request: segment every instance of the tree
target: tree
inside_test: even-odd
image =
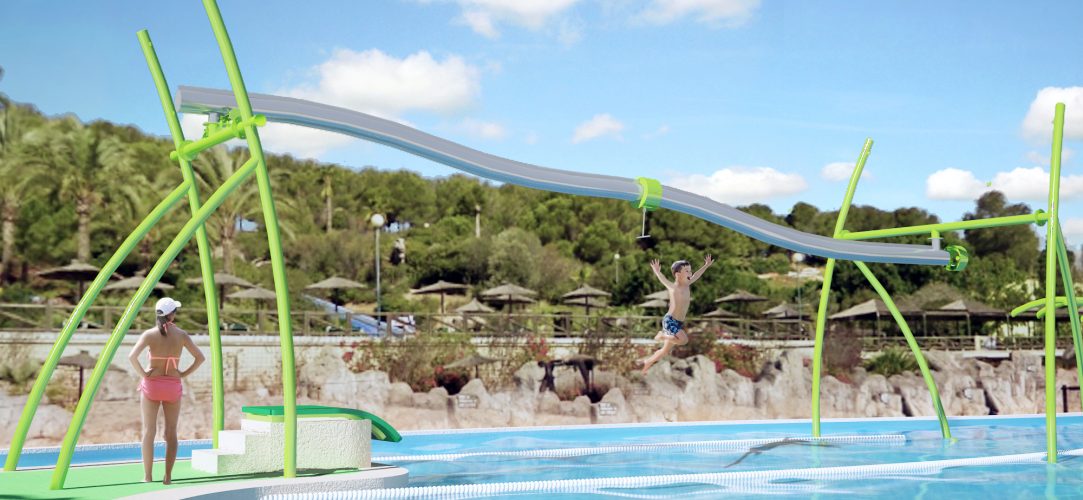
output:
[[[131,179],[133,174],[122,159],[124,144],[117,138],[103,134],[93,127],[83,125],[73,116],[69,116],[31,132],[24,137],[35,153],[28,163],[36,167],[35,180],[51,187],[52,193],[59,199],[73,204],[77,220],[76,245],[76,259],[85,262],[90,260],[91,242],[91,221],[105,200],[128,197],[133,195],[126,182],[117,182],[118,179]]]
[[[494,239],[489,260],[492,280],[497,283],[506,281],[530,288],[534,286],[539,282],[540,274],[539,269],[541,262],[542,246],[537,236],[530,232],[517,228],[510,228],[497,235]]]
[[[28,131],[43,126],[44,120],[38,112],[31,107],[15,103],[0,93],[0,238],[2,245],[0,252],[0,282],[4,282],[13,260],[18,217],[24,201],[40,192],[40,184],[33,181],[35,175],[29,175],[24,156],[20,157],[21,153],[19,149]]]
[[[1006,256],[1014,262],[1017,269],[1029,274],[1035,270],[1039,255],[1038,238],[1030,224],[1015,226],[969,230],[965,231],[965,239],[972,256],[1000,254]],[[1027,215],[1032,213],[1031,209],[1023,203],[1008,204],[1005,195],[997,191],[989,191],[977,199],[975,211],[964,216],[964,220],[973,220],[1018,215]]]

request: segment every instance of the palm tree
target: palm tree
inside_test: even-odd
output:
[[[107,200],[114,201],[139,194],[130,188],[130,180],[138,177],[123,159],[125,144],[115,137],[107,136],[91,126],[85,126],[74,117],[66,117],[27,134],[26,139],[38,152],[32,161],[40,170],[35,177],[50,187],[53,194],[62,201],[69,201],[74,204],[77,221],[76,259],[88,263],[90,256],[91,222],[96,210]]]
[[[33,196],[40,194],[40,184],[32,182],[34,176],[29,172],[30,167],[24,164],[26,153],[23,148],[24,138],[29,131],[43,126],[44,118],[30,106],[20,105],[12,101],[4,95],[0,93],[0,238],[2,245],[0,252],[0,282],[4,281],[14,257],[14,247],[18,218],[23,202]]]
[[[126,144],[118,160],[124,169],[133,172],[142,171],[142,175],[134,175],[115,188],[123,195],[107,207],[113,216],[106,219],[99,219],[91,228],[96,232],[114,233],[117,240],[122,239],[133,229],[155,208],[162,198],[179,184],[181,176],[177,168],[168,159],[169,146],[160,141],[145,141]],[[174,234],[178,231],[183,220],[180,216],[189,213],[186,199],[175,206],[171,214],[159,221],[142,239],[138,247],[140,266],[148,270],[154,261],[154,248],[165,236]]]
[[[217,240],[216,253],[221,253],[223,260],[223,272],[233,274],[233,259],[238,253],[235,247],[236,238],[243,222],[251,220],[261,214],[258,187],[254,178],[250,178],[234,190],[206,222],[208,233],[212,240]],[[249,157],[247,150],[239,148],[231,151],[223,146],[218,146],[196,158],[194,165],[202,196],[207,196],[221,186],[231,175],[240,170]],[[275,202],[279,217],[279,228],[285,239],[292,239],[294,235],[292,217],[297,212],[295,203],[288,199],[280,197]],[[282,170],[274,170],[270,172],[272,182],[280,181],[287,173]]]

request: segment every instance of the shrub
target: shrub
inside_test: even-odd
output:
[[[855,330],[847,328],[836,328],[826,334],[823,355],[823,361],[826,374],[832,375],[841,381],[849,383],[852,370],[861,364],[862,341],[858,334]]]
[[[886,377],[905,372],[910,372],[917,371],[919,367],[912,353],[905,349],[897,347],[889,347],[883,352],[877,355],[865,363],[866,370],[873,373],[877,373]]]
[[[414,336],[401,340],[386,340],[367,342],[357,342],[349,346],[344,346],[343,360],[352,371],[359,372],[370,370],[378,370],[386,372],[392,382],[405,382],[415,391],[426,391],[439,385],[437,378],[443,371],[443,366],[470,354],[474,349],[467,334],[456,334],[446,333],[422,337]]]

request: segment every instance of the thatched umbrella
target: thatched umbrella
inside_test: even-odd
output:
[[[217,272],[213,275],[215,284],[219,289],[218,297],[219,299],[219,309],[223,308],[225,295],[224,291],[226,286],[236,286],[246,288],[251,288],[257,286],[247,281],[234,275]],[[200,285],[204,282],[202,277],[185,279],[185,283],[195,285]]]
[[[440,294],[440,313],[444,315],[445,309],[445,294],[462,292],[468,289],[467,285],[455,283],[451,283],[440,280],[435,283],[410,292],[415,295],[434,294]]]
[[[761,315],[771,318],[782,319],[794,317],[798,317],[798,311],[790,306],[789,304],[781,303],[762,312]]]
[[[493,303],[498,303],[507,304],[509,308],[509,315],[513,303],[531,303],[536,302],[528,296],[538,295],[536,291],[528,289],[513,284],[505,283],[503,285],[486,290],[481,293],[483,300]]]
[[[479,302],[476,297],[468,303],[455,309],[456,312],[463,313],[479,313],[494,312],[493,309]]]
[[[739,315],[730,311],[718,308],[713,311],[704,314],[703,317],[718,318],[738,318]]]
[[[331,290],[332,298],[333,303],[338,307],[338,302],[342,302],[338,291],[345,289],[352,289],[367,288],[365,284],[339,277],[334,276],[307,286],[306,285],[305,290]]]
[[[668,308],[668,301],[660,299],[653,299],[636,305],[637,307],[646,308]]]
[[[578,297],[580,298],[567,299],[562,302],[566,305],[577,306],[581,306],[585,308],[585,314],[589,315],[590,310],[591,308],[600,309],[608,307],[608,303],[600,298],[590,297]]]
[[[272,301],[277,299],[275,292],[274,292],[258,286],[233,293],[228,296],[231,299],[247,299],[256,301],[257,317],[258,325],[260,332],[264,331],[263,325],[262,304],[263,301]]]
[[[767,298],[753,294],[740,288],[733,293],[717,299],[713,302],[721,304],[725,303],[740,304],[742,309],[747,313],[747,304],[755,302],[762,302],[768,300]]]
[[[94,266],[74,260],[72,260],[69,264],[61,267],[48,269],[40,272],[37,275],[42,278],[50,280],[68,281],[72,281],[78,284],[77,294],[75,298],[75,303],[79,302],[85,290],[85,283],[89,281],[93,281],[102,270]],[[115,278],[120,280],[121,276],[114,274],[111,279]]]
[[[669,290],[663,290],[661,291],[655,292],[646,296],[645,299],[652,300],[656,299],[659,300],[669,300]]]
[[[142,275],[134,275],[134,276],[118,281],[112,283],[104,287],[102,291],[131,290],[138,289],[146,278]],[[167,283],[158,282],[154,285],[154,289],[164,291],[173,289],[175,288]]]
[[[479,368],[481,365],[502,361],[499,359],[489,358],[476,353],[474,353],[469,356],[455,361],[445,366],[444,368],[451,369],[466,368],[464,369],[475,368],[475,378],[479,378]]]
[[[58,366],[71,366],[79,368],[79,388],[78,392],[80,400],[82,395],[84,383],[84,369],[93,369],[96,363],[96,359],[90,356],[87,350],[81,350],[78,354],[61,357],[58,362]]]

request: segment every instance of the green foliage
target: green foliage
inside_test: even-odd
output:
[[[542,247],[538,237],[532,233],[518,228],[510,228],[497,235],[493,240],[492,251],[488,259],[491,277],[491,281],[495,283],[509,282],[530,288],[536,287],[540,278],[541,253]]]
[[[912,353],[908,350],[896,347],[889,347],[884,351],[875,356],[864,363],[864,367],[871,373],[877,373],[886,377],[906,372],[916,372],[919,368],[917,363]]]
[[[965,238],[970,251],[971,261],[977,256],[987,256],[1000,255],[1012,261],[1016,268],[1027,274],[1033,273],[1038,264],[1038,239],[1031,225],[1020,225],[1007,227],[970,230],[965,231]],[[978,199],[975,211],[964,216],[964,220],[970,220],[1029,214],[1033,211],[1025,204],[1008,204],[1005,196],[998,191],[991,191],[984,194]]]

